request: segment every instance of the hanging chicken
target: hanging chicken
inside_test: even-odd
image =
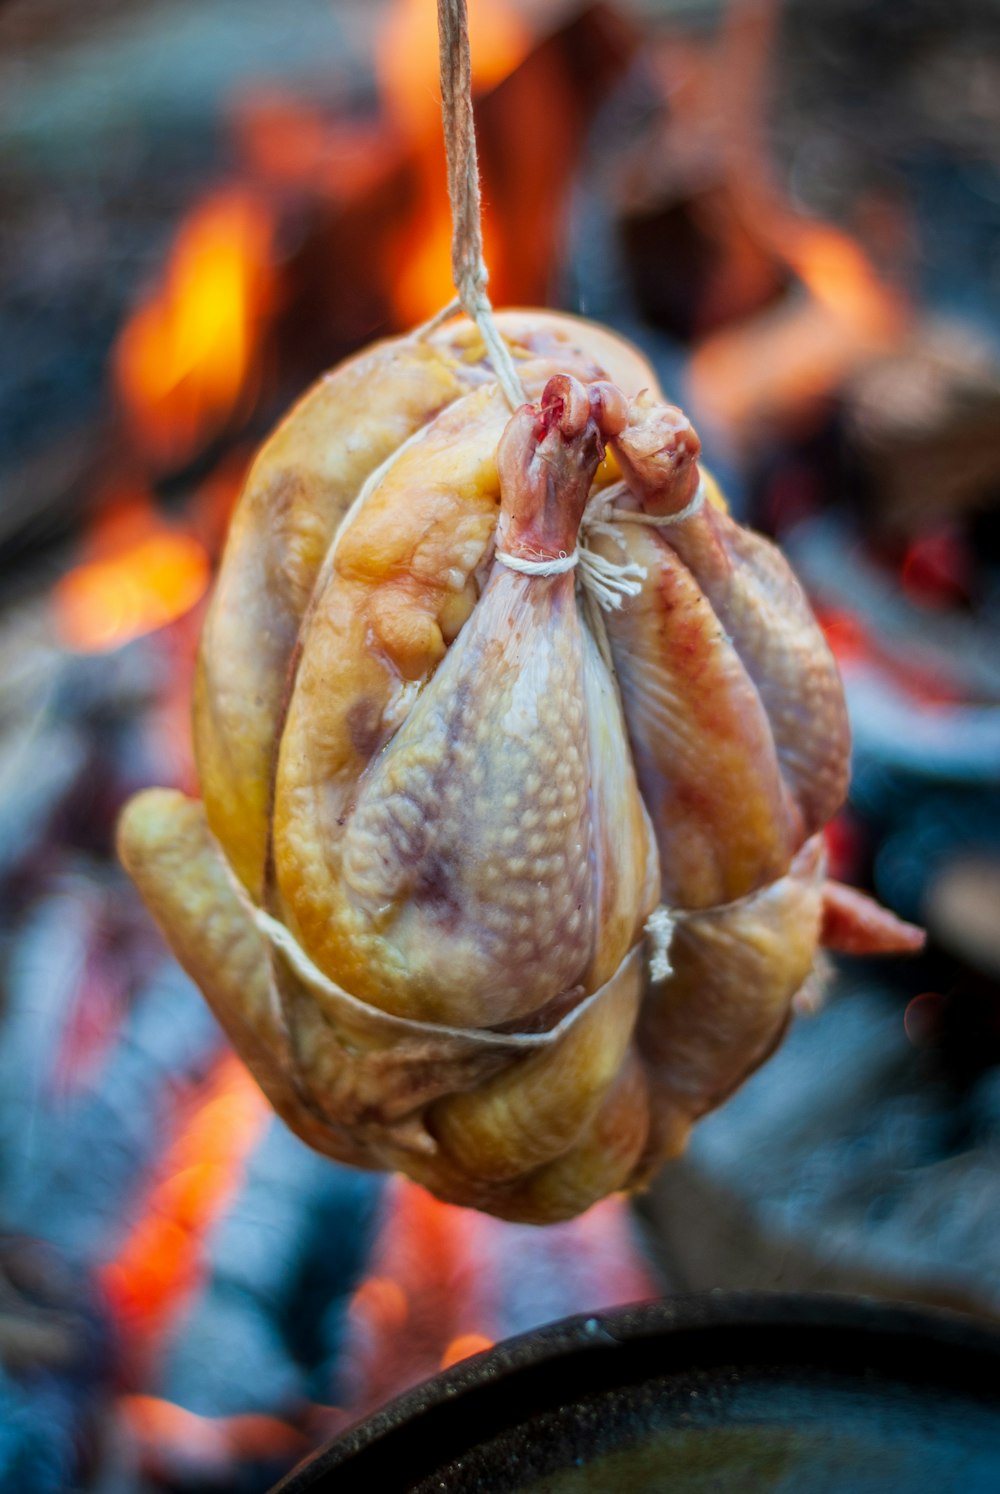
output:
[[[401,1169],[444,1199],[540,1223],[575,1215],[612,1190],[635,1187],[682,1147],[692,1123],[736,1087],[776,1045],[823,942],[854,949],[914,949],[921,935],[858,894],[825,881],[822,831],[847,792],[849,736],[836,667],[794,577],[774,546],[734,523],[699,460],[699,440],[636,351],[593,323],[537,312],[497,316],[529,400],[511,414],[476,327],[465,318],[372,348],[319,382],[261,450],[238,508],[203,638],[195,704],[195,745],[204,803],[152,789],[127,806],[119,831],[122,858],[170,942],[277,1110],[310,1145],[357,1166]]]

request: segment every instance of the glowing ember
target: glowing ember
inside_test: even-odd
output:
[[[404,1290],[396,1280],[387,1277],[371,1276],[362,1282],[352,1300],[350,1311],[355,1320],[364,1319],[371,1328],[387,1332],[397,1331],[405,1325],[408,1315],[408,1300]]]
[[[902,653],[874,630],[866,626],[860,616],[836,609],[820,608],[820,618],[826,639],[837,660],[841,672],[848,681],[858,672],[881,676],[894,696],[902,696],[919,705],[925,713],[933,708],[954,705],[962,699],[961,690],[954,677],[947,672],[936,659],[908,650]]]
[[[348,1315],[343,1385],[351,1417],[367,1414],[412,1385],[514,1333],[574,1312],[591,1311],[657,1294],[658,1286],[631,1240],[627,1205],[622,1198],[607,1198],[580,1218],[544,1229],[512,1224],[438,1201],[415,1184],[397,1176],[388,1183],[383,1200],[383,1216],[371,1257],[372,1271],[355,1292]]]
[[[143,1468],[154,1475],[159,1472],[169,1477],[172,1473],[196,1469],[201,1477],[212,1470],[223,1476],[245,1459],[293,1459],[306,1451],[303,1433],[276,1418],[255,1413],[218,1418],[200,1416],[168,1401],[145,1395],[130,1395],[122,1398],[119,1404],[123,1418],[138,1447]]]
[[[448,1344],[442,1357],[440,1366],[442,1371],[471,1356],[489,1349],[493,1347],[493,1340],[480,1334],[474,1333],[469,1333],[457,1337]]]
[[[268,1105],[236,1056],[227,1052],[220,1058],[196,1098],[181,1129],[163,1156],[158,1178],[139,1219],[114,1260],[103,1269],[102,1281],[113,1308],[134,1344],[146,1347],[165,1330],[174,1314],[197,1285],[202,1267],[204,1243],[208,1230],[225,1209],[241,1177],[243,1167],[268,1118]]]
[[[969,591],[968,579],[972,568],[972,561],[959,530],[951,526],[946,526],[914,536],[908,545],[900,569],[900,580],[903,591],[914,601],[926,607],[937,608],[967,604]]]
[[[271,221],[260,201],[244,192],[229,188],[195,209],[177,236],[161,287],[135,314],[120,336],[114,359],[115,381],[136,438],[157,462],[178,464],[190,458],[204,441],[217,432],[252,391],[260,324],[272,301]]]
[[[79,653],[109,651],[132,639],[169,624],[192,608],[201,598],[209,582],[209,562],[204,548],[194,537],[163,527],[142,537],[115,554],[77,566],[60,579],[53,591],[56,627],[62,640]]]
[[[855,662],[868,660],[871,652],[870,643],[864,626],[857,616],[847,611],[825,608],[817,612],[827,641],[842,670]]]

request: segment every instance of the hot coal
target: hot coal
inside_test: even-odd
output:
[[[662,1179],[653,1205],[679,1282],[690,1289],[712,1285],[878,1292],[995,1314],[1000,1288],[994,1244],[1000,1213],[995,1066],[964,1085],[958,1098],[951,1082],[906,1035],[893,999],[863,980],[841,984],[836,998],[815,1018],[797,1023],[766,1076],[758,1075],[726,1107],[701,1125],[686,1159]]]
[[[3,1128],[11,1143],[5,1179],[5,1217],[12,1227],[50,1239],[73,1261],[94,1267],[112,1255],[141,1197],[142,1183],[159,1154],[179,1086],[202,1077],[219,1049],[220,1033],[194,988],[173,964],[165,964],[137,996],[94,1079],[75,1093],[61,1096],[53,1078],[79,971],[71,929],[75,911],[71,897],[43,905],[17,952],[4,1045]]]
[[[92,1279],[68,1265],[48,1243],[25,1236],[1,1235],[0,1240],[0,1488],[58,1494],[69,1488],[86,1490],[102,1464],[108,1432],[107,1414],[116,1366],[115,1340]]]
[[[207,1285],[172,1328],[154,1392],[205,1416],[224,1416],[257,1411],[296,1416],[308,1402],[328,1402],[350,1294],[364,1267],[370,1247],[381,1178],[335,1166],[311,1151],[274,1119],[252,1155],[238,1193],[207,1245]]]

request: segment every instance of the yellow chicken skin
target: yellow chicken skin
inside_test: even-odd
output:
[[[422,342],[383,344],[343,367],[312,390],[268,442],[254,466],[231,526],[226,554],[202,637],[195,703],[196,750],[210,824],[225,846],[238,874],[254,895],[260,895],[267,837],[271,757],[288,666],[306,607],[332,536],[365,478],[433,413],[466,392],[470,372]]]
[[[577,1140],[557,1158],[507,1182],[484,1183],[481,1177],[460,1172],[443,1158],[405,1158],[405,1171],[445,1201],[475,1207],[512,1222],[543,1225],[575,1217],[612,1192],[633,1185],[649,1138],[650,1118],[646,1070],[631,1044],[595,1115]]]
[[[736,523],[708,501],[688,517],[661,531],[706,597],[759,694],[769,720],[783,774],[802,817],[802,839],[824,826],[844,802],[849,778],[850,734],[845,702],[835,662],[799,584],[783,556],[769,541]],[[677,482],[677,412],[647,393],[632,402],[628,426],[614,448],[626,481],[646,515],[673,516],[687,504],[696,486],[693,471],[687,483]]]
[[[624,483],[607,491],[607,506],[619,520],[609,533],[599,529],[591,542],[609,560],[626,559],[643,578],[638,594],[608,616],[607,627],[640,787],[652,819],[660,855],[663,901],[671,907],[697,908],[727,903],[784,874],[798,841],[798,815],[783,782],[771,727],[762,699],[707,597],[668,541],[673,529],[638,522],[645,514]],[[700,442],[683,413],[644,394],[633,402],[628,426],[620,438],[626,471],[633,470],[639,455],[656,463],[661,508],[681,513],[697,489]]]
[[[404,451],[340,537],[329,585],[307,627],[278,762],[274,812],[275,868],[283,909],[310,955],[327,974],[360,998],[404,1016],[463,1025],[495,1025],[540,1008],[576,984],[586,987],[598,934],[602,957],[613,971],[634,940],[644,909],[636,909],[615,950],[596,926],[590,765],[583,690],[583,636],[572,574],[526,575],[496,564],[468,623],[422,692],[412,691],[446,652],[438,617],[450,594],[463,592],[492,539],[497,483],[502,491],[497,547],[533,560],[569,553],[602,451],[600,428],[581,385],[562,376],[581,409],[550,379],[540,413],[528,406],[507,425],[497,459],[482,427],[504,426],[500,395],[490,389],[468,396],[433,422],[421,440]],[[398,491],[413,495],[403,508]]]
[[[241,879],[254,896],[260,896],[267,838],[272,759],[291,658],[318,576],[336,530],[367,479],[433,416],[472,389],[492,380],[480,334],[471,322],[451,321],[429,338],[405,337],[381,343],[345,363],[314,386],[266,442],[252,468],[230,528],[225,555],[202,636],[194,706],[195,749],[209,820]],[[567,316],[508,312],[497,318],[518,359],[551,358],[551,372],[566,370],[590,381],[610,372],[628,393],[656,383],[650,369],[634,350],[602,330]]]
[[[608,617],[607,624],[639,784],[654,826],[660,857],[663,901],[674,908],[708,907],[737,899],[785,872],[797,843],[798,815],[783,782],[769,720],[758,692],[699,586],[664,538],[653,528],[621,523],[621,543],[600,535],[592,542],[611,560],[623,556],[646,573],[640,593]],[[615,502],[622,506],[629,500],[621,493]]]
[[[275,1110],[295,1133],[315,1149],[360,1167],[379,1165],[359,1139],[312,1107],[300,1087],[265,941],[208,826],[203,805],[173,790],[151,789],[135,796],[127,805],[118,825],[118,854],[168,940],[178,961],[200,988],[232,1042]]]
[[[699,442],[682,412],[664,403],[643,357],[604,328],[552,313],[513,311],[498,316],[529,401],[512,414],[493,377],[479,330],[464,318],[374,347],[320,381],[261,450],[236,514],[202,642],[195,706],[195,748],[205,805],[168,790],[148,790],[125,808],[118,833],[121,857],[183,966],[199,985],[277,1112],[312,1146],[354,1166],[401,1169],[447,1200],[538,1225],[574,1216],[614,1189],[637,1187],[682,1146],[693,1122],[739,1084],[777,1042],[821,941],[851,951],[915,948],[922,937],[860,894],[824,880],[821,829],[846,787],[847,732],[839,679],[796,582],[773,547],[734,524],[698,462]],[[627,580],[619,592],[593,589],[598,575]]]
[[[855,952],[919,948],[923,936],[856,892],[825,880],[821,839],[802,844],[811,816],[833,812],[849,771],[846,719],[835,666],[810,611],[780,554],[735,524],[714,504],[691,504],[698,489],[698,438],[681,412],[644,393],[631,404],[628,426],[614,444],[628,487],[609,489],[606,502],[619,519],[616,535],[594,538],[610,558],[616,550],[644,571],[641,589],[607,621],[637,773],[659,845],[663,900],[676,918],[668,980],[650,983],[641,1011],[638,1042],[649,1069],[653,1121],[644,1166],[653,1167],[682,1148],[692,1123],[736,1087],[772,1050],[787,1023],[792,999],[810,975],[821,940]],[[806,712],[804,752],[788,748],[796,709]],[[633,513],[678,520],[661,526],[629,521]],[[756,680],[775,659],[775,674],[761,690]],[[738,575],[749,553],[748,579]]]
[[[653,1167],[682,1150],[693,1121],[725,1099],[773,1049],[788,1022],[792,999],[811,973],[819,945],[823,897],[823,846],[817,837],[801,850],[788,874],[752,896],[723,907],[680,916],[669,951],[673,972],[669,980],[650,986],[643,1003],[638,1040],[650,1080],[654,1120],[647,1148],[647,1165]]]

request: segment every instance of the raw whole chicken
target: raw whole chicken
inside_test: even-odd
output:
[[[826,881],[822,831],[847,792],[849,736],[838,672],[798,585],[777,549],[733,522],[699,459],[699,440],[636,351],[600,327],[572,318],[527,311],[498,316],[529,400],[513,414],[496,384],[477,329],[466,320],[375,346],[319,382],[261,450],[237,510],[203,637],[193,720],[203,802],[157,788],[136,796],[121,818],[120,854],[180,961],[199,985],[277,1112],[313,1147],[358,1166],[401,1169],[444,1199],[542,1224],[575,1215],[612,1190],[637,1187],[682,1147],[693,1122],[735,1088],[775,1047],[823,942],[854,951],[918,948],[921,935],[858,893]],[[601,608],[587,582],[593,575],[629,578]]]

